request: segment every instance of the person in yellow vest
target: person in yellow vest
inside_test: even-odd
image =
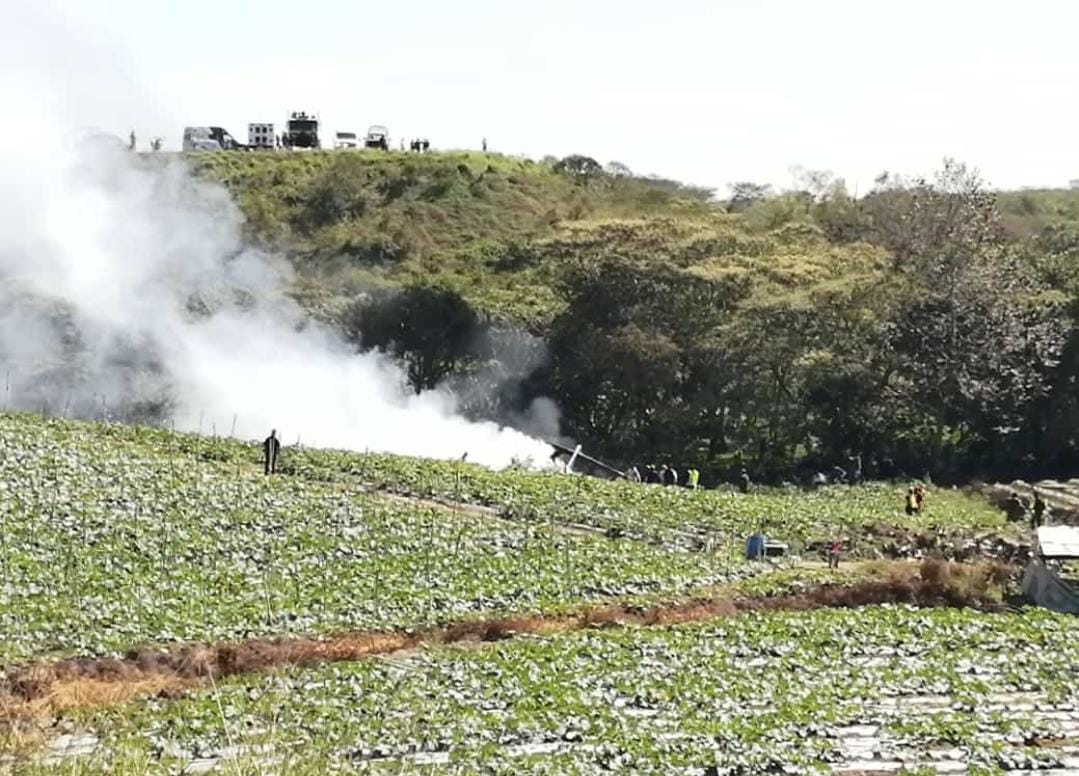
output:
[[[695,468],[689,468],[687,471],[687,487],[693,490],[697,490],[699,486],[700,471]]]
[[[907,515],[912,515],[917,514],[920,508],[919,500],[915,489],[912,485],[908,490],[905,501],[905,511]]]

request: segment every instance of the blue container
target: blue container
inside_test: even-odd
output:
[[[746,558],[752,560],[764,557],[765,551],[766,536],[763,534],[755,534],[748,537],[746,544]]]

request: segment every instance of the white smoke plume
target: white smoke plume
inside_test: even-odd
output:
[[[285,295],[290,268],[283,262],[244,247],[240,238],[241,213],[223,188],[191,177],[182,160],[131,155],[116,138],[78,138],[71,121],[54,113],[58,100],[39,99],[46,83],[0,78],[0,93],[8,105],[19,104],[18,133],[34,142],[0,150],[0,373],[7,406],[87,416],[149,414],[167,404],[178,428],[229,433],[259,439],[275,427],[287,444],[300,437],[305,444],[446,458],[460,457],[498,467],[517,459],[543,463],[550,449],[542,442],[514,430],[460,418],[455,398],[445,391],[405,394],[400,370],[382,355],[357,355],[336,334],[310,322]]]

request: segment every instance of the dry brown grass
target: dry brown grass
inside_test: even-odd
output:
[[[58,683],[52,687],[49,695],[44,699],[51,710],[56,711],[77,708],[99,708],[111,706],[141,697],[157,696],[170,697],[176,696],[192,686],[192,681],[169,675],[151,675],[144,678],[131,681],[107,681],[92,679],[83,679]]]
[[[0,756],[8,756],[23,757],[42,748],[50,737],[50,730],[44,725],[37,722],[10,722],[0,729]],[[0,773],[8,773],[1,767]]]
[[[893,564],[873,577],[842,585],[821,585],[793,595],[752,598],[707,597],[648,607],[616,605],[587,607],[573,614],[550,616],[521,616],[465,621],[409,633],[375,632],[350,632],[323,638],[258,639],[213,645],[193,644],[176,650],[136,649],[119,658],[84,658],[26,665],[0,678],[0,722],[40,717],[64,709],[106,706],[149,695],[174,694],[209,680],[283,667],[356,660],[433,644],[483,643],[508,639],[518,634],[546,635],[578,629],[682,624],[732,616],[753,611],[803,611],[831,607],[846,608],[885,603],[904,603],[921,606],[970,606],[990,609],[1000,601],[1000,586],[1015,570],[1000,564],[960,564],[927,559],[918,568],[912,564]]]
[[[966,564],[931,558],[923,561],[919,569],[919,576],[925,588],[932,591],[952,605],[979,606],[983,607],[997,604],[1002,600],[1006,584],[1017,575],[1017,568],[998,561],[973,564]]]

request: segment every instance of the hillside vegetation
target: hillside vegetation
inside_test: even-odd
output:
[[[732,477],[745,465],[757,479],[791,479],[836,466],[874,476],[933,473],[940,477],[1060,474],[1079,464],[1079,401],[1071,387],[1078,377],[1079,195],[1070,191],[989,192],[972,169],[951,161],[931,180],[882,176],[873,191],[857,199],[824,173],[806,176],[803,189],[779,194],[749,183],[733,186],[730,198],[718,203],[702,190],[606,170],[583,156],[547,163],[476,154],[203,154],[190,160],[200,175],[227,185],[247,217],[247,239],[286,254],[298,271],[292,294],[314,314],[337,327],[361,349],[382,349],[401,360],[416,391],[443,385],[461,389],[467,411],[478,417],[509,420],[542,395],[558,403],[564,433],[623,464],[658,461],[697,466],[709,477]]]
[[[580,185],[572,174],[561,174],[547,164],[478,153],[415,154],[337,153],[285,154],[220,154],[194,156],[192,164],[201,175],[222,182],[233,192],[247,219],[247,232],[251,240],[285,250],[304,277],[298,290],[307,304],[331,316],[363,291],[386,284],[399,285],[434,276],[465,292],[481,311],[521,321],[548,314],[553,300],[541,291],[537,302],[528,290],[550,285],[527,254],[532,242],[556,235],[562,223],[599,219],[653,217],[707,217],[713,209],[702,201],[702,191],[625,177],[603,178],[603,185]]]

